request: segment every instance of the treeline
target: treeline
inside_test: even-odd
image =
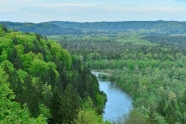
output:
[[[58,40],[63,46],[71,52],[69,53],[75,54],[82,57],[83,61],[86,63],[89,68],[98,69],[111,69],[127,67],[134,69],[134,65],[138,64],[141,68],[145,68],[150,66],[155,67],[159,66],[168,68],[175,64],[173,60],[178,61],[180,67],[184,67],[184,63],[179,62],[179,58],[186,54],[185,44],[184,40],[185,36],[180,37],[176,36],[171,36],[173,39],[169,41],[170,37],[168,36],[164,36],[165,41],[158,40],[154,41],[153,40],[162,37],[154,36],[140,36],[124,34],[125,38],[120,36],[116,36],[113,38],[108,35],[102,35],[96,34],[98,35],[70,36],[54,36],[49,38]],[[161,62],[163,61],[167,61],[167,63]]]
[[[130,21],[112,22],[88,22],[84,23],[72,22],[67,22],[55,21],[51,21],[53,22],[48,22],[57,25],[61,27],[65,27],[67,28],[72,27],[76,29],[87,30],[104,31],[111,31],[109,32],[116,31],[136,31],[140,31],[144,30],[143,34],[144,33],[148,33],[149,31],[152,33],[161,33],[159,34],[165,33],[169,33],[173,34],[182,33],[186,32],[185,28],[186,26],[186,22],[170,21]]]
[[[90,70],[82,64],[80,59],[76,56],[71,55],[68,51],[61,47],[61,45],[38,34],[17,32],[9,30],[4,26],[0,24],[0,112],[1,110],[0,119],[0,123],[34,123],[38,124],[45,123],[53,124],[58,123],[79,123],[83,122],[88,123],[104,123],[100,115],[102,112],[106,98],[105,94],[99,90],[99,85],[95,76],[91,74]]]
[[[109,34],[102,36],[97,37],[84,35],[85,36],[64,36],[56,37],[59,41],[66,48],[72,53],[80,56],[82,61],[84,61],[88,67],[92,69],[96,69],[107,70],[107,72],[111,74],[111,76],[106,75],[102,76],[116,83],[131,95],[134,101],[134,105],[136,109],[129,114],[127,120],[129,124],[138,120],[138,123],[161,124],[186,124],[186,115],[185,117],[186,109],[186,103],[185,98],[186,92],[185,88],[186,74],[186,62],[186,47],[184,41],[186,37],[184,35],[180,36],[175,35],[161,35],[157,36],[148,35],[144,36],[139,34],[132,35],[128,32],[126,36],[125,34],[119,35],[114,37],[116,38],[109,37]]]
[[[6,26],[7,28],[19,31],[26,32],[24,33],[28,32],[32,32],[44,35],[46,36],[47,35],[53,35],[70,34],[80,34],[84,33],[80,30],[69,27],[69,28],[60,27],[54,24],[50,23],[31,23],[27,22],[23,23],[15,22],[0,22],[2,24]]]
[[[53,21],[49,22],[35,23],[24,22],[26,23],[10,22],[0,22],[1,23],[5,25],[9,28],[16,30],[19,30],[25,32],[33,32],[38,33],[44,35],[54,35],[71,34],[75,35],[84,34],[91,34],[97,32],[103,33],[107,33],[114,32],[112,33],[123,32],[134,31],[143,33],[144,34],[185,34],[186,32],[186,22],[172,21],[132,21],[112,22],[86,22],[82,23],[76,22]]]

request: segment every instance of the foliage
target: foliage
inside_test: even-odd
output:
[[[18,30],[24,32],[33,32],[44,35],[52,35],[67,34],[81,34],[82,32],[83,31],[79,30],[69,27],[69,28],[57,26],[57,25],[50,23],[37,23],[39,24],[31,23],[26,23],[10,22],[0,22],[1,24],[5,25],[9,28],[14,30]]]
[[[80,34],[91,34],[97,32],[103,33],[107,32],[111,32],[113,33],[118,32],[135,31],[140,32],[144,34],[165,34],[170,33],[175,34],[179,33],[180,34],[185,34],[186,32],[185,28],[186,24],[185,22],[171,21],[132,21],[112,22],[95,22],[87,23],[89,22],[81,23],[75,22],[51,21],[53,22],[33,23],[28,23],[8,22],[0,22],[1,23],[5,25],[9,28],[16,30],[19,30],[25,32],[33,32],[45,35],[52,35],[71,34],[75,35]]]
[[[102,117],[95,112],[95,110],[89,109],[83,109],[79,111],[78,116],[76,121],[75,119],[76,124],[103,124],[103,122]]]
[[[19,29],[25,32],[30,31],[46,34],[64,34],[59,36],[55,35],[47,37],[43,37],[39,34],[18,32],[7,30],[6,26],[0,26],[0,60],[3,70],[8,76],[8,82],[10,82],[10,87],[15,93],[15,100],[23,106],[26,103],[32,117],[38,117],[40,113],[48,117],[48,123],[72,123],[85,121],[94,123],[89,114],[94,118],[99,118],[94,112],[101,114],[106,100],[104,93],[100,92],[98,83],[95,76],[93,76],[88,68],[95,69],[109,70],[109,75],[102,76],[117,84],[126,91],[133,97],[135,110],[130,113],[126,119],[126,123],[133,123],[134,117],[139,119],[141,123],[162,124],[186,123],[185,115],[186,111],[186,92],[184,88],[186,79],[185,60],[186,60],[185,27],[186,22],[166,21],[158,21],[104,22],[86,23],[64,22],[53,21],[55,22],[49,22],[36,24],[30,23],[23,23],[1,22],[15,29]],[[57,40],[61,45],[52,40]],[[64,32],[58,33],[65,28]],[[73,105],[75,101],[78,105]],[[84,117],[83,121],[80,116]],[[67,52],[64,48],[68,49]],[[72,27],[75,29],[70,29]]]
[[[92,100],[93,104],[91,108],[96,110],[97,113],[102,114],[99,112],[103,110],[104,104],[99,102],[101,97],[105,97],[99,90],[99,85],[95,76],[91,74],[90,70],[82,64],[79,58],[72,57],[72,55],[59,44],[54,41],[48,39],[38,34],[30,33],[25,33],[9,30],[4,26],[0,25],[0,60],[1,64],[0,73],[0,81],[1,85],[0,90],[1,95],[0,100],[1,112],[0,119],[1,123],[47,123],[69,123],[74,123],[74,121],[77,117],[79,111],[82,107],[86,99],[89,98]],[[99,98],[95,96],[101,96]]]
[[[0,118],[0,122],[1,124],[16,123],[23,124],[27,123],[40,124],[45,124],[46,122],[45,117],[41,116],[43,115],[39,115],[39,117],[35,118],[31,118],[30,115],[30,113],[27,107],[28,106],[23,106],[23,109],[20,105],[20,104],[12,100],[16,99],[15,98],[15,96],[13,92],[9,87],[9,83],[7,82],[8,78],[8,76],[3,70],[2,65],[0,68],[0,112],[1,110]]]
[[[156,123],[163,124],[167,123],[171,124],[178,123],[186,123],[185,117],[186,107],[185,109],[186,101],[184,100],[185,94],[185,90],[186,72],[185,68],[186,52],[185,36],[177,34],[152,34],[148,31],[146,34],[142,33],[137,33],[133,31],[128,32],[114,32],[116,33],[108,32],[103,34],[99,32],[90,34],[71,36],[73,35],[50,36],[49,39],[55,39],[59,42],[72,53],[80,57],[82,62],[86,63],[86,66],[92,69],[99,69],[108,71],[108,75],[101,75],[99,76],[108,79],[117,84],[132,96],[133,100],[134,107],[137,108],[140,113],[143,113],[144,117],[148,123]],[[137,116],[140,117],[138,113]]]
[[[148,124],[148,123],[144,117],[144,115],[139,111],[135,109],[134,110],[133,109],[125,119],[124,122],[126,124]]]

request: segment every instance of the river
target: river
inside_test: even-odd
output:
[[[124,112],[126,115],[132,108],[132,99],[130,95],[129,95],[124,91],[119,88],[116,84],[112,83],[109,81],[104,81],[98,78],[97,78],[100,86],[100,90],[106,93],[107,97],[107,100],[103,115],[103,119],[105,120],[109,120],[110,121],[115,122],[117,121],[119,117],[123,116]],[[99,73],[102,73],[100,72],[91,71],[93,72],[91,73],[97,76],[95,77],[97,77]]]

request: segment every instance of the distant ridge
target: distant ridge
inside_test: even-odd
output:
[[[9,28],[13,29],[14,30],[19,30],[25,32],[33,32],[38,33],[44,35],[51,35],[70,34],[80,34],[84,32],[82,31],[111,31],[115,32],[122,31],[146,31],[162,33],[170,33],[175,34],[182,33],[180,34],[186,33],[186,22],[174,21],[168,21],[159,20],[155,21],[132,21],[112,22],[78,22],[58,21],[54,21],[38,23],[30,23],[24,22],[26,23],[14,22],[10,22],[4,21],[0,22]]]
[[[81,31],[76,29],[70,28],[66,28],[60,27],[54,24],[50,23],[34,23],[26,22],[22,23],[18,22],[13,22],[4,21],[0,22],[0,24],[2,24],[6,26],[6,27],[14,30],[18,30],[24,32],[31,32],[38,33],[44,35],[53,35],[68,34],[77,34],[82,33]]]

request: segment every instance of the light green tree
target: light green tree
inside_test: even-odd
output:
[[[95,112],[95,110],[91,109],[83,109],[78,112],[78,116],[76,120],[75,119],[76,124],[103,124],[103,122],[102,117]]]

